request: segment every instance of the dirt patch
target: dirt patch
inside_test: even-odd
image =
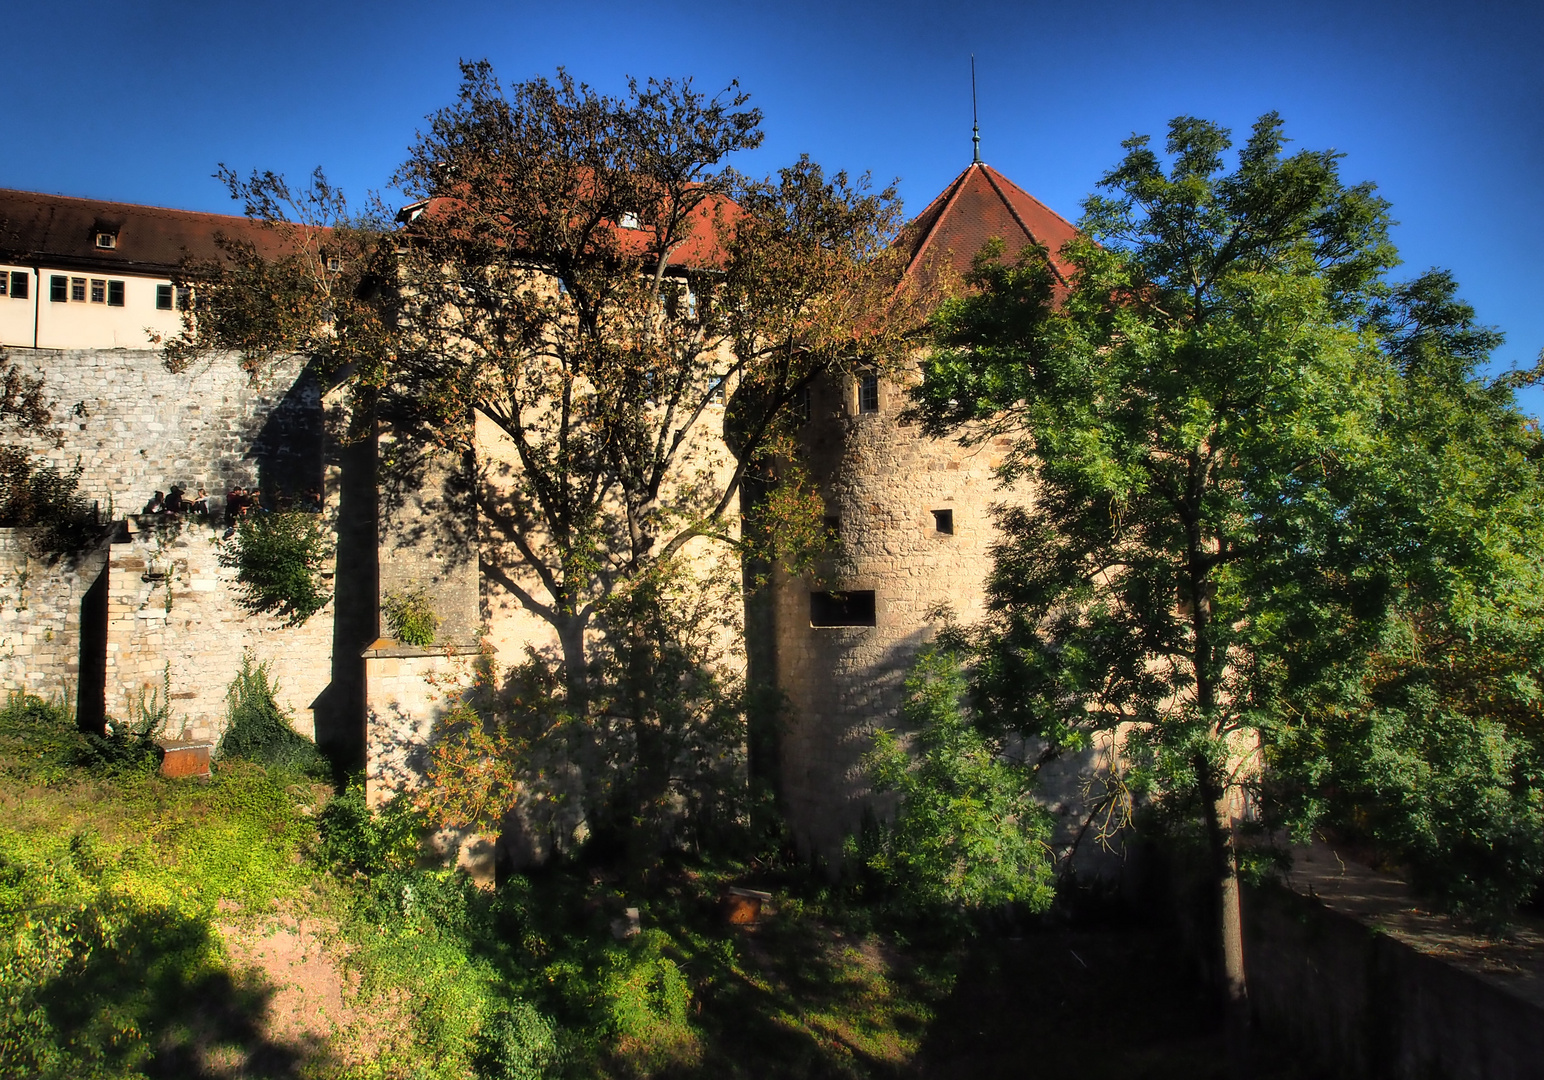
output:
[[[236,971],[255,971],[273,990],[262,1025],[265,1037],[273,1043],[310,1046],[330,1045],[341,1031],[356,1025],[358,1018],[345,1001],[349,986],[344,972],[326,944],[331,928],[315,920],[285,916],[267,926],[219,925],[219,929]]]

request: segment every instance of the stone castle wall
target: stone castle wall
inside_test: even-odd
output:
[[[186,374],[173,374],[148,350],[10,350],[9,357],[25,374],[42,376],[63,446],[38,441],[33,449],[65,471],[81,464],[80,493],[128,522],[81,559],[39,560],[28,551],[24,537],[8,529],[0,537],[0,679],[5,687],[74,700],[80,675],[82,604],[88,590],[107,573],[106,712],[124,718],[143,692],[162,691],[169,680],[172,737],[216,738],[224,723],[226,691],[246,652],[273,665],[282,703],[305,734],[314,733],[313,711],[333,680],[334,610],[330,604],[300,628],[285,628],[270,618],[249,616],[238,604],[233,571],[218,566],[224,495],[236,483],[284,498],[321,488],[330,507],[336,508],[340,469],[328,468],[322,391],[298,358],[275,364],[253,379],[230,357],[220,357]],[[157,492],[176,484],[192,499],[200,486],[210,494],[212,517],[132,516]]]
[[[952,441],[926,438],[898,418],[907,403],[904,389],[881,380],[878,412],[860,413],[852,380],[826,380],[811,387],[810,418],[801,435],[807,466],[819,483],[840,537],[840,552],[812,573],[795,579],[780,573],[774,586],[777,682],[789,701],[780,741],[781,788],[792,827],[811,852],[835,861],[844,836],[858,827],[866,790],[857,769],[874,727],[897,725],[905,671],[936,628],[930,614],[945,605],[964,623],[983,613],[983,583],[990,568],[989,548],[995,534],[990,507],[1004,498],[991,473],[1004,451],[998,444],[966,448]],[[875,626],[812,627],[810,592],[826,590],[874,590]],[[938,531],[934,510],[951,511],[953,534]]]
[[[196,520],[180,521],[144,517],[129,522],[135,530],[110,547],[106,703],[109,716],[130,717],[140,694],[169,687],[171,721],[167,735],[203,741],[217,738],[224,728],[227,689],[247,652],[258,662],[268,662],[279,688],[275,698],[302,734],[315,738],[314,706],[332,680],[332,608],[329,604],[300,627],[287,627],[270,616],[251,615],[239,606],[235,570],[219,566],[222,528]],[[164,579],[150,572],[165,567]]]

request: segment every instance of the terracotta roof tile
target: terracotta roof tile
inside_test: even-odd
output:
[[[0,259],[27,263],[38,262],[53,266],[90,268],[110,272],[163,275],[171,273],[186,254],[199,258],[215,258],[222,254],[215,242],[216,235],[249,239],[268,255],[278,250],[283,242],[275,232],[248,218],[0,189]],[[109,249],[96,247],[96,234],[100,231],[116,233],[116,247]]]
[[[1011,261],[1030,243],[1042,244],[1050,251],[1052,266],[1064,284],[1071,269],[1059,254],[1063,245],[1078,234],[1074,226],[988,165],[974,161],[902,231],[901,241],[909,250],[908,274],[921,271],[929,257],[943,257],[960,274],[969,270],[974,257],[988,240],[999,237],[1005,244],[1005,257]]]

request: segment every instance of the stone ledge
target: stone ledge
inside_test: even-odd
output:
[[[371,643],[360,655],[365,659],[380,658],[446,657],[478,654],[480,650],[476,644],[460,643],[438,644],[426,647],[406,645],[389,638],[382,637]]]

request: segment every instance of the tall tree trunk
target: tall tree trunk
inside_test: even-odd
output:
[[[1236,847],[1236,812],[1232,790],[1210,778],[1202,786],[1212,874],[1216,891],[1218,942],[1222,966],[1226,1039],[1230,1074],[1234,1080],[1246,1080],[1250,1073],[1250,1043],[1251,1013],[1249,1003],[1243,942],[1241,896]]]

